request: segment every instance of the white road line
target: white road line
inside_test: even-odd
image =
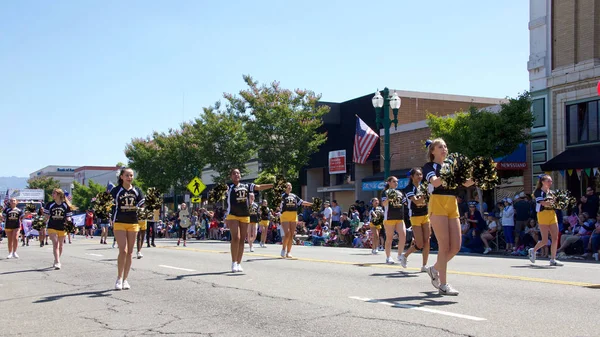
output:
[[[100,257],[104,256],[102,254],[88,253],[85,254],[87,255]]]
[[[473,316],[454,313],[440,310],[405,304],[382,301],[366,298],[351,296],[350,299],[354,299],[366,302],[386,305],[394,307],[421,311],[443,315],[448,316],[459,318],[467,319],[477,321],[484,321],[488,319]]]
[[[196,270],[183,268],[170,266],[164,265],[159,265],[159,267],[167,268],[172,269],[186,271],[190,272],[194,272]]]

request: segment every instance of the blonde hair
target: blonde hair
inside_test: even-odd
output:
[[[66,203],[70,210],[77,210],[78,208],[70,203],[71,202],[67,199],[63,190],[59,188],[57,188],[52,191],[58,195],[62,202]]]
[[[536,190],[541,189],[543,181],[544,181],[551,177],[550,176],[546,174],[542,174],[544,175],[540,175],[538,181],[536,185]]]
[[[445,141],[441,138],[437,138],[433,140],[432,140],[431,144],[429,144],[427,152],[427,160],[428,158],[429,162],[433,162],[435,160],[435,156],[433,155],[433,151],[435,148],[437,146],[443,143],[445,144]]]

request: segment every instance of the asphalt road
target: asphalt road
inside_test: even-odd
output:
[[[186,336],[384,336],[392,335],[413,336],[600,336],[600,326],[597,316],[600,300],[600,263],[566,262],[564,267],[550,268],[547,261],[540,261],[533,267],[527,259],[481,256],[457,256],[450,264],[449,282],[462,293],[456,297],[439,297],[425,273],[419,273],[421,255],[412,255],[408,269],[403,269],[398,265],[384,265],[384,255],[373,256],[368,249],[356,249],[294,246],[294,261],[279,258],[280,246],[273,245],[244,255],[244,273],[232,274],[228,243],[191,241],[186,248],[176,246],[173,240],[158,240],[156,248],[143,248],[144,258],[134,261],[129,280],[132,290],[114,291],[117,250],[90,239],[77,238],[72,245],[65,246],[61,271],[52,270],[52,247],[19,247],[20,259],[0,260],[0,336],[140,336],[163,335]],[[6,255],[6,240],[0,244],[2,256]]]

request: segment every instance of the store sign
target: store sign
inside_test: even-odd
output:
[[[523,170],[527,169],[527,163],[525,162],[498,162],[497,165],[497,170]]]
[[[362,190],[365,191],[378,191],[383,190],[385,186],[385,182],[383,181],[373,181],[369,182],[363,182],[362,185]],[[401,178],[399,179],[398,180],[398,185],[397,189],[401,189],[405,188],[408,184],[409,180],[408,178]]]
[[[57,168],[56,170],[59,172],[73,172],[76,170],[72,168]]]
[[[337,151],[329,151],[329,174],[346,174],[346,150],[339,150]]]

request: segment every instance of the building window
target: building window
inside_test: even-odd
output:
[[[534,117],[533,129],[534,128],[546,127],[545,126],[545,98],[539,98],[541,99],[536,99],[532,101],[532,113]]]
[[[570,145],[599,142],[600,141],[599,108],[600,99],[592,101],[574,104],[566,106],[567,136],[567,144]]]
[[[547,139],[536,139],[531,141],[532,159],[532,175],[533,179],[532,180],[534,188],[537,182],[539,174],[543,174],[543,172],[540,165],[544,164],[547,160],[548,148]]]

